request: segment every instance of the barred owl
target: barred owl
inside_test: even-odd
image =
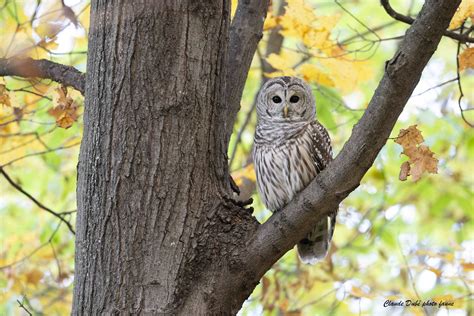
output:
[[[269,80],[260,90],[257,101],[257,113],[258,121],[254,138],[253,158],[257,177],[257,185],[261,198],[268,209],[274,212],[281,210],[297,193],[304,189],[319,172],[324,169],[332,159],[332,151],[330,138],[325,128],[316,120],[315,100],[309,85],[302,80],[294,77],[280,77]],[[337,209],[329,216],[319,221],[309,234],[296,245],[300,259],[305,263],[312,264],[326,256],[334,229]]]

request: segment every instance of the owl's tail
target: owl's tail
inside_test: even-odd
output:
[[[334,231],[336,220],[337,211],[332,214],[321,220],[317,224],[305,239],[301,240],[297,245],[297,249],[299,257],[303,263],[310,264],[314,264],[318,261],[324,259],[329,249],[332,238]]]

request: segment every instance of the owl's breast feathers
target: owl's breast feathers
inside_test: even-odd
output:
[[[258,124],[255,135],[253,156],[257,178],[257,185],[263,201],[267,208],[273,211],[279,210],[285,205],[299,192],[306,187],[316,174],[323,170],[332,159],[332,152],[330,138],[324,127],[317,121],[310,122],[300,122],[269,124]]]

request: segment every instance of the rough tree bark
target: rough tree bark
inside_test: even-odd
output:
[[[408,31],[396,54],[385,66],[385,74],[361,120],[356,125],[350,138],[332,164],[283,210],[261,225],[243,208],[233,200],[227,163],[227,147],[249,65],[259,39],[268,1],[240,0],[236,16],[230,28],[229,1],[112,1],[92,0],[83,136],[78,167],[78,212],[76,234],[76,263],[73,315],[146,314],[199,315],[236,313],[266,271],[308,231],[325,212],[332,209],[355,189],[385,143],[397,119],[420,77],[423,69],[435,50],[460,0],[428,0]],[[47,73],[41,73],[41,66],[33,72],[20,72],[4,66],[10,61],[0,60],[0,75],[37,76],[65,82],[80,89],[81,76],[52,64],[43,64]]]
[[[92,1],[88,59],[84,129],[78,169],[78,205],[75,282],[73,314],[184,313],[208,310],[208,298],[214,290],[211,280],[223,277],[226,257],[221,258],[217,235],[204,236],[203,227],[218,218],[219,210],[231,207],[237,214],[239,209],[227,202],[231,196],[227,167],[224,122],[225,106],[225,63],[230,7],[227,1],[147,1],[140,3],[122,0],[115,3],[105,1]],[[224,239],[232,241],[236,233],[242,241],[244,230],[233,229]],[[224,232],[225,226],[216,225]]]

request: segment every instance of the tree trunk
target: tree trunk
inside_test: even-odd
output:
[[[177,0],[173,1],[118,1],[92,0],[83,135],[78,168],[78,208],[76,236],[76,260],[73,315],[146,314],[199,315],[236,313],[264,273],[316,223],[326,210],[334,207],[355,188],[375,158],[421,74],[422,69],[435,49],[460,0],[428,1],[394,59],[387,64],[387,73],[362,121],[340,157],[320,176],[289,205],[263,225],[259,225],[250,213],[233,200],[227,163],[227,146],[246,75],[259,35],[253,31],[228,39],[230,1]],[[251,16],[257,30],[264,22],[256,12],[265,12],[265,4],[257,11],[250,5],[264,3],[258,0],[241,0],[233,30],[240,32],[246,28],[245,17]],[[239,61],[230,68],[225,57],[229,55]],[[367,126],[381,133],[369,134]],[[365,146],[373,139],[377,140],[372,147]],[[241,14],[247,7],[250,15]],[[383,99],[384,94],[396,97]],[[343,170],[355,170],[354,175]]]
[[[209,298],[220,275],[225,274],[226,249],[219,246],[226,240],[230,243],[241,239],[245,229],[234,229],[229,211],[237,211],[236,216],[246,217],[246,222],[254,223],[250,216],[229,202],[231,197],[226,158],[227,145],[223,137],[222,110],[225,93],[224,67],[229,21],[229,3],[225,1],[155,1],[135,2],[123,0],[113,4],[107,1],[92,1],[84,130],[78,170],[78,205],[75,284],[73,314],[102,314],[155,313],[188,314],[192,311],[208,312],[213,307]],[[208,247],[214,242],[215,248]]]

